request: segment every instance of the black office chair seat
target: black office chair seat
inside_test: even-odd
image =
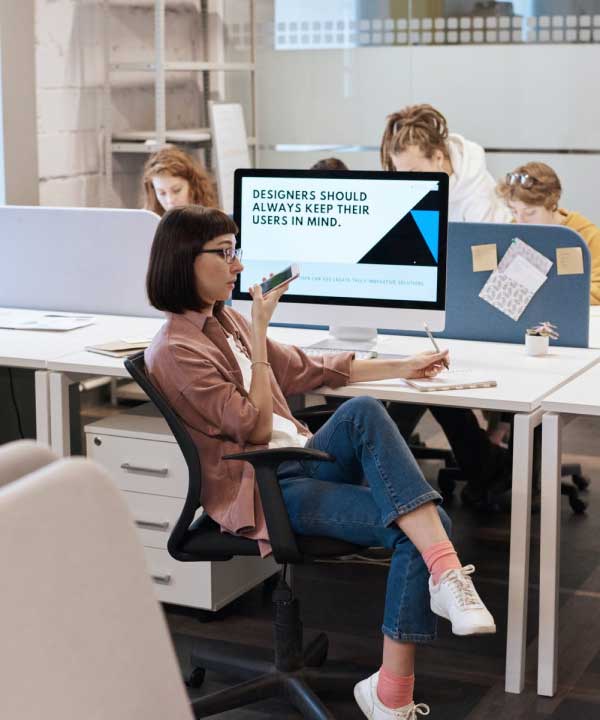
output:
[[[207,560],[215,560],[218,555],[221,560],[228,560],[235,556],[260,556],[258,542],[242,537],[222,532],[218,524],[205,514],[193,522],[180,545],[180,552],[178,559],[186,561],[185,555],[189,554],[189,561],[198,561],[204,554]],[[328,537],[296,535],[296,543],[300,552],[307,560],[320,558],[337,557],[354,553],[361,549],[359,546],[337,539]]]

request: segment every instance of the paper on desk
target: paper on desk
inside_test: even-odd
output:
[[[75,316],[56,314],[44,314],[28,318],[24,318],[20,315],[15,313],[0,317],[0,328],[8,329],[27,330],[56,331],[67,331],[87,326],[93,324],[96,319],[92,316]]]
[[[478,296],[489,303],[512,319],[517,322],[535,294],[547,279],[547,274],[553,263],[540,253],[519,239],[515,239],[501,260],[496,271],[491,274]]]

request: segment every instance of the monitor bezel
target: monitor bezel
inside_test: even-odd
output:
[[[438,241],[438,266],[436,296],[436,301],[393,300],[369,298],[358,298],[294,295],[287,293],[280,298],[280,303],[304,305],[323,305],[437,311],[445,311],[448,220],[448,196],[449,176],[443,172],[340,171],[320,170],[250,169],[237,169],[234,174],[234,210],[233,217],[238,229],[236,240],[237,246],[243,248],[243,230],[241,220],[241,211],[242,183],[244,178],[264,177],[340,179],[340,178],[390,181],[407,180],[429,180],[439,182],[442,200],[440,211]],[[241,273],[237,276],[232,295],[234,301],[251,301],[250,293],[241,291]]]

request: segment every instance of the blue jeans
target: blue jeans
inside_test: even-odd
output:
[[[428,585],[429,573],[420,553],[394,521],[401,516],[428,502],[439,502],[442,498],[426,481],[396,426],[381,403],[368,397],[350,399],[338,408],[325,425],[312,437],[307,446],[329,453],[335,457],[335,462],[302,461],[282,465],[279,475],[283,495],[293,529],[297,534],[335,537],[362,546],[382,546],[393,550],[388,578],[382,632],[392,639],[405,642],[425,642],[434,639],[436,634],[436,619],[430,608]],[[439,508],[440,517],[447,531],[451,528],[448,516]]]

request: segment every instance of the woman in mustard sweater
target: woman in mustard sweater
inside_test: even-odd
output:
[[[498,185],[498,193],[505,200],[513,215],[516,222],[532,224],[556,224],[565,226],[579,233],[588,246],[591,256],[591,305],[600,305],[600,229],[588,219],[579,213],[563,209],[558,205],[562,190],[560,180],[552,168],[543,163],[533,162],[517,167],[513,172],[507,174],[505,180]]]

